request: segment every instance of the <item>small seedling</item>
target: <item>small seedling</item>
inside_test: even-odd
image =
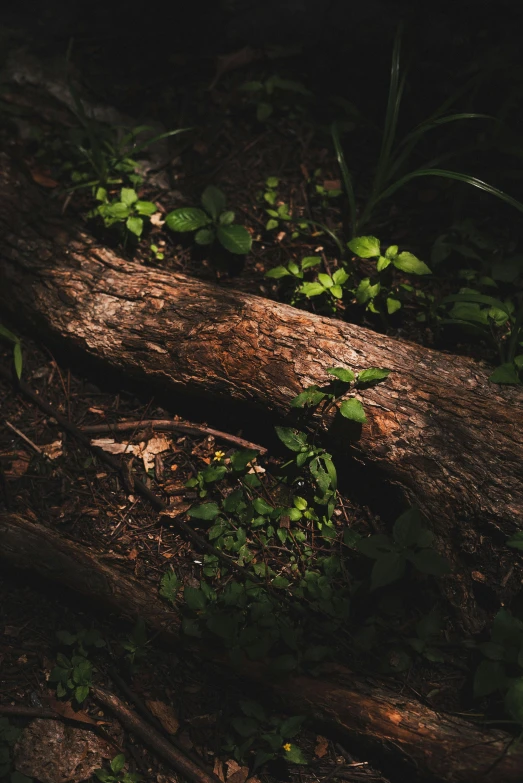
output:
[[[255,701],[245,699],[239,703],[241,714],[231,720],[231,725],[235,733],[235,738],[230,739],[226,750],[233,753],[237,761],[249,761],[253,758],[253,772],[276,757],[280,757],[292,764],[308,764],[307,759],[298,746],[288,741],[298,734],[306,718],[302,715],[296,715],[290,718],[281,718],[276,715],[268,715],[262,705]]]
[[[474,695],[479,698],[498,693],[503,694],[506,711],[523,727],[523,622],[512,614],[509,610],[501,608],[494,619],[489,641],[479,644],[479,650],[485,658],[476,669],[474,680]]]
[[[95,774],[98,780],[104,783],[137,783],[142,777],[137,773],[132,773],[124,772],[126,761],[124,754],[119,754],[110,761],[110,770],[99,769],[95,770]]]
[[[129,233],[139,239],[143,232],[145,223],[157,210],[156,205],[152,202],[140,200],[134,189],[130,188],[122,188],[118,199],[110,200],[106,188],[97,188],[96,199],[101,203],[89,214],[89,218],[99,216],[103,219],[105,227],[108,228],[116,224],[121,226],[124,232],[124,239]]]
[[[216,239],[227,250],[232,253],[243,255],[250,251],[252,244],[251,235],[245,227],[235,224],[235,212],[226,209],[226,201],[225,196],[221,190],[213,186],[208,186],[203,193],[201,200],[203,209],[192,207],[182,207],[171,212],[165,217],[165,222],[169,229],[176,232],[190,232],[195,231],[195,242],[200,245],[211,245]]]
[[[399,252],[398,246],[394,245],[388,247],[382,255],[380,241],[372,236],[363,236],[355,238],[348,243],[348,248],[357,256],[363,259],[376,259],[376,271],[377,275],[375,279],[365,278],[360,281],[357,287],[353,292],[357,302],[365,305],[366,309],[374,313],[381,313],[384,303],[387,314],[391,315],[401,308],[402,302],[398,295],[400,290],[406,287],[390,286],[390,269],[395,268],[406,274],[423,275],[431,274],[430,268],[413,254],[409,252]],[[412,290],[410,286],[406,290]]]
[[[59,652],[56,659],[57,665],[51,672],[49,681],[56,683],[56,693],[59,698],[66,697],[73,697],[80,704],[88,697],[92,682],[92,678],[94,670],[92,663],[84,656],[76,654],[69,658]]]
[[[449,572],[449,562],[431,546],[434,539],[434,534],[424,526],[424,520],[418,509],[412,507],[395,521],[392,538],[385,534],[378,534],[359,539],[356,544],[357,549],[365,555],[375,560],[371,575],[371,590],[387,585],[401,578],[405,573],[407,562],[412,563],[417,570],[428,575],[441,576]]]
[[[256,105],[256,117],[259,122],[266,122],[273,114],[278,104],[283,109],[289,109],[288,105],[284,101],[284,94],[306,97],[310,96],[310,92],[306,89],[302,83],[293,80],[283,79],[275,74],[263,81],[249,81],[240,86],[240,90],[248,94],[251,102]]]
[[[23,361],[21,345],[20,339],[8,329],[0,324],[0,337],[10,342],[13,346],[13,358],[15,371],[18,379],[21,379]]]

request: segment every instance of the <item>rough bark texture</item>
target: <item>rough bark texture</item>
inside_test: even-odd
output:
[[[282,699],[287,709],[306,712],[321,723],[331,725],[356,747],[362,747],[395,764],[404,764],[405,779],[411,781],[439,781],[446,783],[521,783],[523,764],[523,750],[515,748],[514,753],[507,753],[512,744],[511,737],[499,731],[485,731],[459,718],[435,712],[421,704],[397,694],[340,666],[331,666],[319,677],[294,676],[271,683],[263,669],[254,665],[242,673],[251,680],[262,680],[265,688],[271,688],[273,695]],[[168,643],[178,645],[179,617],[157,598],[153,588],[104,562],[99,553],[83,548],[52,531],[15,514],[2,514],[0,518],[0,558],[12,565],[33,570],[87,596],[131,619],[141,616],[152,630],[160,631]],[[214,658],[224,667],[228,658]],[[201,651],[208,656],[214,654],[209,649]]]
[[[363,393],[368,420],[353,451],[355,456],[403,491],[405,499],[420,506],[431,519],[442,546],[456,565],[460,550],[470,553],[485,545],[485,534],[501,541],[523,525],[523,398],[518,389],[501,388],[487,382],[488,369],[470,360],[443,354],[338,321],[309,314],[288,306],[129,262],[98,244],[82,230],[57,217],[44,217],[41,198],[5,154],[0,161],[0,312],[10,313],[42,335],[55,337],[127,374],[172,388],[263,407],[279,415],[287,413],[290,400],[310,383],[325,383],[327,367],[342,366],[358,371],[374,365],[393,370],[386,382]],[[451,599],[467,615],[469,629],[480,628],[484,620],[476,612],[474,600],[460,582],[463,564],[456,566]],[[333,423],[340,441],[347,442],[350,429],[345,419]]]

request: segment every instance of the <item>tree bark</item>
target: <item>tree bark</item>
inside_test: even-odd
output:
[[[443,550],[455,565],[450,592],[471,630],[481,628],[484,619],[461,575],[470,569],[467,556],[487,546],[497,548],[523,524],[523,396],[518,389],[496,386],[487,381],[488,369],[472,360],[447,355],[332,319],[320,317],[262,298],[228,290],[190,278],[133,263],[100,245],[77,226],[51,214],[41,196],[5,154],[0,159],[0,309],[45,336],[59,340],[131,376],[175,390],[229,400],[268,410],[279,417],[287,414],[290,400],[311,383],[325,384],[327,367],[342,366],[358,371],[375,365],[392,371],[386,382],[362,394],[368,420],[350,453],[384,481],[400,489],[405,500],[420,507],[431,520]],[[340,445],[348,443],[352,425],[339,417],[325,421]],[[500,582],[504,576],[496,554]]]
[[[450,783],[520,783],[523,766],[523,750],[515,746],[512,753],[513,738],[500,731],[486,731],[457,717],[442,714],[338,665],[326,666],[323,674],[315,678],[291,675],[283,680],[271,680],[262,666],[252,663],[239,674],[251,681],[260,683],[275,697],[283,701],[287,710],[305,712],[321,725],[336,730],[353,747],[368,749],[387,766],[400,770],[407,780]],[[152,586],[136,579],[124,570],[105,563],[98,552],[79,545],[44,527],[15,514],[0,514],[0,559],[21,569],[31,569],[95,600],[105,608],[115,611],[129,619],[143,618],[150,630],[160,632],[165,642],[180,649],[179,615],[157,597]],[[200,652],[223,667],[229,665],[228,658],[205,646]]]

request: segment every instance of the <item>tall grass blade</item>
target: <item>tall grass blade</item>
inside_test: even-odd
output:
[[[349,212],[351,233],[355,234],[357,226],[357,218],[355,194],[350,173],[348,169],[340,138],[338,123],[333,123],[331,127],[331,133],[338,163],[341,173],[346,194],[349,202]]]
[[[409,181],[419,177],[436,176],[465,183],[475,187],[496,197],[512,206],[519,211],[523,213],[523,203],[519,201],[503,191],[477,178],[467,174],[444,169],[430,168],[414,170],[399,179],[380,194],[375,203],[384,199],[391,195]]]

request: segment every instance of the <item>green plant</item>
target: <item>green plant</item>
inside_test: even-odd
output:
[[[434,539],[434,534],[424,526],[424,520],[418,509],[411,508],[400,516],[394,524],[392,537],[385,534],[377,534],[358,540],[356,544],[358,550],[365,555],[375,560],[371,575],[371,590],[387,585],[401,578],[405,572],[408,561],[420,572],[428,575],[441,576],[448,572],[449,566],[448,561],[431,546]]]
[[[164,254],[156,244],[151,244],[150,247],[151,253],[154,259],[159,261],[164,260],[165,256]]]
[[[296,81],[282,78],[275,74],[262,81],[258,80],[246,82],[239,87],[240,91],[247,93],[251,102],[256,105],[256,117],[259,122],[266,122],[274,112],[276,107],[279,106],[283,109],[289,109],[288,105],[285,100],[284,96],[289,94],[297,96],[307,97],[311,94],[301,83]]]
[[[124,641],[122,645],[126,652],[126,658],[132,667],[137,659],[146,657],[150,641],[147,637],[147,631],[145,622],[139,617],[134,626],[132,631]]]
[[[285,266],[280,265],[268,271],[265,276],[276,279],[288,277],[294,282],[294,291],[291,297],[291,303],[295,304],[301,296],[307,299],[322,297],[329,303],[331,311],[335,312],[344,295],[349,294],[361,305],[371,312],[380,315],[385,322],[387,315],[391,315],[402,307],[402,300],[406,293],[411,293],[415,290],[411,284],[395,282],[391,272],[396,269],[406,274],[421,275],[431,274],[429,267],[412,253],[406,251],[400,252],[397,245],[389,246],[382,255],[379,240],[371,236],[360,236],[350,241],[347,246],[356,255],[363,259],[376,259],[376,274],[373,278],[365,277],[355,285],[354,270],[345,266],[341,267],[330,274],[318,272],[315,280],[302,282],[306,270],[318,266],[322,261],[317,257],[309,257],[302,260],[300,265],[292,261]]]
[[[15,372],[19,380],[21,378],[23,362],[20,337],[19,339],[18,337],[5,327],[0,324],[0,338],[2,338],[13,344],[13,357]]]
[[[11,772],[13,763],[12,756],[12,748],[18,739],[21,733],[20,729],[10,723],[9,719],[0,716],[0,779],[5,780],[9,779],[9,783],[32,783],[32,779],[15,770]]]
[[[360,281],[354,292],[357,302],[365,305],[371,312],[378,313],[383,311],[383,302],[386,312],[390,315],[402,307],[400,290],[412,290],[412,286],[398,285],[392,285],[391,270],[395,268],[406,274],[422,275],[431,274],[430,268],[410,252],[399,252],[396,245],[389,246],[382,256],[379,240],[371,236],[356,237],[348,243],[349,249],[362,259],[376,258],[376,279],[365,278]]]
[[[61,698],[67,696],[73,698],[80,704],[87,698],[92,682],[93,674],[96,670],[89,659],[88,648],[101,648],[105,646],[105,641],[96,629],[79,629],[75,634],[67,631],[57,631],[57,638],[63,645],[74,648],[70,658],[59,652],[56,659],[57,664],[50,674],[49,681],[55,683],[57,696]]]
[[[82,655],[74,654],[69,658],[59,652],[56,659],[57,666],[53,669],[49,678],[50,682],[56,683],[56,692],[58,697],[63,697],[68,696],[73,697],[80,704],[88,697],[92,682],[92,678],[94,670],[92,663]]]
[[[170,212],[165,219],[165,223],[174,232],[189,232],[196,231],[195,238],[196,243],[202,245],[210,245],[217,239],[223,247],[231,253],[240,254],[245,254],[250,251],[252,244],[252,237],[244,226],[234,224],[235,213],[226,209],[226,199],[222,191],[213,186],[208,186],[203,193],[201,200],[203,208],[183,207]]]
[[[99,187],[96,192],[96,200],[100,202],[98,206],[89,213],[89,217],[100,216],[103,220],[105,227],[109,228],[115,224],[121,227],[125,240],[130,233],[139,239],[143,232],[145,223],[157,210],[156,205],[152,202],[140,200],[134,189],[125,187],[121,189],[119,197],[111,201],[105,188]]]
[[[126,761],[124,754],[120,754],[115,756],[110,763],[110,770],[99,769],[95,770],[96,777],[103,783],[137,783],[141,778],[140,774],[124,772]]]
[[[511,715],[513,719],[523,727],[523,622],[512,615],[509,610],[501,608],[494,619],[489,641],[478,644],[478,648],[484,658],[477,667],[474,678],[474,696],[480,698],[499,693],[503,698],[506,711]]]
[[[308,761],[298,746],[288,741],[297,735],[305,720],[305,716],[296,716],[285,718],[268,714],[260,703],[252,700],[243,700],[239,702],[241,714],[231,719],[231,726],[234,731],[235,736],[229,738],[225,750],[232,752],[237,761],[248,762],[252,759],[252,771],[256,772],[263,764],[277,757],[283,758],[288,762],[295,764],[307,764]]]
[[[454,152],[437,156],[420,167],[406,173],[404,169],[419,141],[435,128],[450,123],[472,119],[493,119],[486,115],[467,112],[449,114],[445,113],[454,100],[448,100],[431,116],[416,127],[398,143],[396,139],[399,114],[405,83],[406,75],[401,73],[400,64],[402,29],[400,25],[394,42],[388,100],[381,142],[381,146],[374,171],[369,193],[358,216],[355,192],[353,182],[342,146],[339,127],[335,122],[331,128],[331,134],[349,205],[349,220],[352,234],[357,235],[360,229],[369,222],[377,205],[394,194],[407,183],[418,177],[435,176],[468,184],[497,197],[523,212],[523,204],[499,189],[473,176],[437,167],[446,159],[454,156]]]

